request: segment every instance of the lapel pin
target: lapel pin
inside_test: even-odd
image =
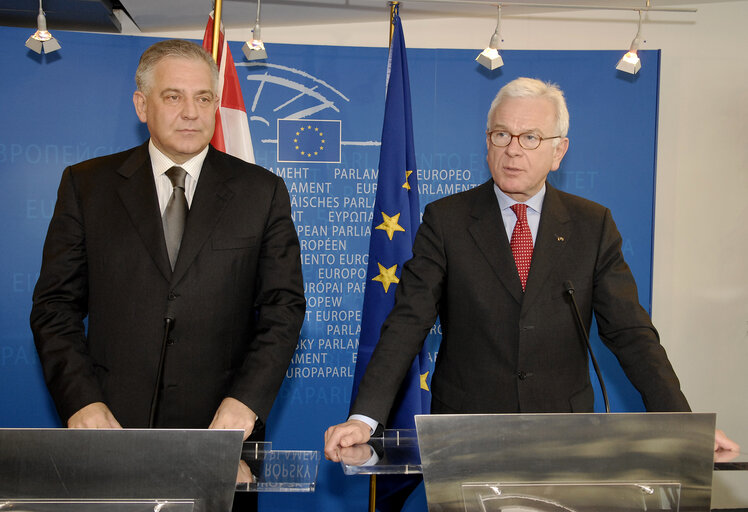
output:
[[[564,242],[565,240],[563,236],[557,235],[556,234],[557,238],[557,241],[560,242]]]

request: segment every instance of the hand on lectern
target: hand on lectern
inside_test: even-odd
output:
[[[367,464],[376,454],[374,448],[368,444],[358,444],[353,446],[339,449],[338,452],[340,459],[344,464],[351,466],[356,466],[369,465]]]
[[[256,479],[248,465],[245,461],[240,459],[237,474],[237,484],[248,484],[255,483]]]
[[[208,429],[240,429],[244,430],[244,435],[243,439],[246,440],[252,432],[256,421],[258,417],[250,408],[240,401],[231,397],[227,397],[220,404]]]
[[[714,449],[715,453],[726,452],[733,452],[737,453],[740,452],[740,446],[736,443],[727,437],[725,433],[722,430],[718,429],[715,432],[715,440]]]
[[[102,402],[94,402],[80,409],[69,418],[67,422],[68,428],[108,429],[115,428],[120,429],[122,428],[106,404]]]
[[[368,442],[371,436],[371,428],[364,422],[357,420],[348,420],[350,421],[330,427],[325,433],[325,457],[334,462],[340,462],[340,449]]]

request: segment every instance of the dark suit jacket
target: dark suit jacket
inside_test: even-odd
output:
[[[165,355],[164,384],[158,415],[158,426],[206,429],[222,399],[229,395],[245,403],[265,421],[296,345],[305,310],[299,244],[291,217],[289,197],[282,179],[265,170],[210,148],[204,163],[190,209],[175,270],[170,269],[147,144],[127,151],[83,162],[65,169],[45,244],[41,272],[34,292],[31,325],[49,390],[63,422],[83,406],[99,400],[106,403],[123,427],[147,427],[167,312],[175,320]]]
[[[634,386],[641,392],[648,411],[677,411],[690,410],[649,316],[639,304],[634,279],[621,253],[622,240],[608,209],[590,201],[557,190],[548,184],[526,289],[523,293],[491,180],[472,190],[447,197],[428,205],[414,243],[414,257],[404,265],[393,310],[383,325],[381,336],[359,390],[352,412],[366,415],[384,423],[401,380],[439,314],[443,335],[432,380],[432,413],[592,412],[594,398],[589,376],[587,352],[563,283],[572,280],[584,323],[589,328],[594,310],[601,338],[614,353]]]

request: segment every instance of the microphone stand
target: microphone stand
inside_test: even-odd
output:
[[[169,316],[165,317],[164,333],[162,341],[156,383],[151,403],[149,418],[149,428],[155,428],[156,412],[159,400],[159,396],[163,381],[163,374],[166,348],[169,335],[173,327],[174,319]]]
[[[580,312],[574,295],[575,291],[571,281],[565,281],[564,284],[566,291],[570,297],[579,329],[581,330],[586,347],[590,355],[597,378],[600,384],[605,406],[606,413],[610,412],[609,402],[604,382],[597,362],[591,347],[588,334],[586,329],[584,326]]]

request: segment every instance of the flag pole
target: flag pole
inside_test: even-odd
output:
[[[376,512],[376,474],[370,475],[369,490],[369,505],[368,512]],[[390,8],[389,23],[389,32],[388,47],[391,46],[394,28],[393,20],[395,7],[399,2],[393,1],[388,3]]]
[[[389,36],[389,45],[391,45],[393,36],[394,28],[394,24],[393,22],[394,18],[394,14],[396,6],[399,5],[399,1],[389,1],[390,11]]]
[[[212,56],[214,60],[218,64],[218,51],[220,31],[222,12],[222,0],[215,0],[214,15],[213,33],[212,46]]]
[[[376,512],[376,474],[370,475],[369,492],[369,509],[368,507],[369,512]]]
[[[369,490],[369,512],[376,512],[376,474],[370,475]],[[389,25],[389,40],[388,47],[391,47],[394,29],[394,15],[396,7],[400,3],[397,1],[390,1],[388,4],[390,8]]]
[[[370,475],[369,490],[369,512],[376,512],[376,500],[377,478],[376,474]],[[389,25],[389,40],[388,46],[391,52],[392,41],[394,33],[394,18],[396,10],[399,5],[399,1],[390,1],[388,4],[390,8]]]

